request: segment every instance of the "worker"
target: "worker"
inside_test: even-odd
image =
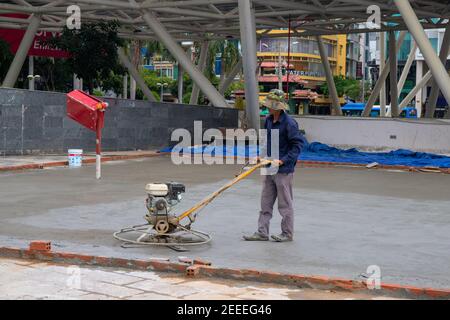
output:
[[[298,157],[302,149],[305,144],[305,140],[299,130],[297,122],[286,113],[288,107],[285,101],[284,92],[275,88],[269,93],[264,102],[263,105],[268,108],[270,114],[265,121],[265,128],[267,131],[267,156],[271,158],[271,145],[279,146],[279,159],[272,159],[277,168],[277,173],[265,175],[263,179],[263,187],[261,197],[261,209],[258,222],[258,231],[252,235],[244,236],[244,240],[249,241],[269,241],[269,227],[273,212],[273,207],[276,199],[278,199],[278,208],[279,212],[282,217],[281,226],[282,233],[279,235],[272,235],[271,238],[278,242],[293,241],[294,227],[293,192],[292,188],[294,172]],[[271,133],[273,129],[278,129],[279,143],[272,144],[271,139]]]

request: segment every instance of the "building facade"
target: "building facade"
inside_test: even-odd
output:
[[[295,113],[301,113],[305,110],[304,103],[330,106],[330,101],[322,95],[311,94],[311,92],[317,92],[326,81],[325,75],[319,51],[317,39],[314,37],[304,37],[299,35],[291,36],[288,41],[288,30],[273,30],[266,36],[262,36],[258,42],[258,50],[257,54],[259,62],[259,68],[258,72],[260,89],[260,100],[264,99],[265,95],[272,89],[282,87],[283,91],[289,90],[291,101],[291,111]],[[323,40],[326,52],[332,71],[335,76],[346,76],[347,50],[347,35],[335,35],[333,36],[323,36]],[[295,92],[300,94],[303,96],[296,96]],[[314,96],[314,100],[310,99]]]

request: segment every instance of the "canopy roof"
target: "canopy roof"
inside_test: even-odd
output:
[[[3,0],[0,4],[0,14],[11,13],[43,14],[40,30],[59,31],[66,23],[67,7],[74,4],[80,6],[82,22],[118,20],[122,25],[120,35],[125,38],[148,39],[157,39],[142,17],[143,13],[148,9],[159,19],[174,38],[178,40],[221,39],[240,38],[238,0],[173,0],[169,1],[159,0]],[[392,1],[384,0],[251,0],[254,6],[256,27],[260,30],[269,30],[283,28],[288,28],[290,20],[293,34],[312,35],[339,34],[379,31],[379,29],[357,28],[358,24],[365,23],[371,14],[366,12],[369,6],[377,5],[381,8],[383,30],[406,30],[404,23]],[[426,29],[441,28],[450,16],[450,8],[448,1],[428,0],[409,0]],[[0,21],[0,28],[27,28],[27,19],[1,16]],[[272,36],[263,32],[258,35]]]

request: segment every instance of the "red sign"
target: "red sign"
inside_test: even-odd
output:
[[[45,45],[44,44],[45,40],[55,37],[61,36],[59,32],[39,31],[36,35],[34,39],[33,43],[27,55],[34,56],[52,57],[59,58],[65,58],[69,57],[69,53],[58,48],[51,48]],[[6,42],[10,45],[10,49],[12,53],[16,53],[19,46],[25,33],[25,30],[9,29],[0,29],[0,38]],[[2,14],[2,16],[6,16],[14,18],[22,18],[26,19],[28,17],[26,15],[18,14]]]
[[[67,94],[67,115],[72,119],[87,128],[93,131],[100,130],[103,128],[104,122],[104,111],[108,105],[95,97],[89,95],[82,91],[78,90],[75,90]]]

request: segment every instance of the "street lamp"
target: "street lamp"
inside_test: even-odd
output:
[[[29,81],[29,90],[33,91],[35,88],[35,80],[39,80],[41,78],[40,75],[31,75],[31,74],[27,76],[27,78]]]
[[[179,62],[178,64],[178,77],[177,81],[178,91],[177,89],[178,95],[178,101],[179,103],[183,103],[183,70]],[[186,52],[190,51],[190,56],[192,62],[193,59],[192,54],[192,50],[194,43],[193,41],[183,41],[182,40],[181,45],[184,49]]]
[[[161,89],[160,101],[163,102],[164,100],[163,101],[164,89],[166,87],[168,87],[168,83],[159,83],[158,81],[157,86],[158,87],[162,88]]]

